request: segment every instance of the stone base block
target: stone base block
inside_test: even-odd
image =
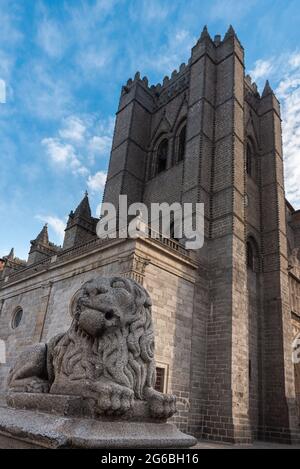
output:
[[[30,410],[24,410],[8,408],[0,408],[0,448],[51,448],[55,449],[62,448],[97,449],[140,448],[187,448],[193,446],[197,443],[196,439],[179,431],[175,425],[164,422],[159,423],[149,422],[112,421],[86,418],[67,417]]]
[[[107,420],[107,418],[98,415],[96,409],[95,400],[90,398],[85,398],[81,396],[43,393],[33,393],[11,392],[7,394],[6,399],[7,405],[16,409],[28,410],[32,410],[54,414],[58,414],[63,416],[89,418],[94,418],[103,420]],[[158,422],[152,418],[149,411],[149,406],[146,401],[136,400],[132,409],[131,409],[124,415],[116,417],[110,417],[110,420],[147,421],[154,422]]]

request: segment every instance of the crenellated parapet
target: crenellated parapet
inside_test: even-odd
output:
[[[133,79],[129,78],[126,84],[122,89],[121,97],[131,92],[135,87],[139,86],[149,93],[153,101],[153,106],[152,111],[156,111],[160,107],[165,105],[175,96],[188,88],[190,79],[190,71],[191,65],[194,60],[198,60],[201,54],[208,52],[216,63],[223,58],[222,46],[229,42],[236,41],[237,45],[243,53],[243,48],[240,43],[232,26],[230,26],[223,39],[218,33],[213,40],[210,36],[206,26],[205,26],[196,44],[192,49],[188,63],[182,63],[178,69],[173,70],[171,76],[166,75],[161,83],[154,85],[149,85],[149,80],[145,75],[142,79],[139,71],[137,71]]]
[[[131,92],[136,86],[140,86],[149,93],[153,100],[153,106],[152,111],[156,111],[160,107],[165,104],[176,95],[188,87],[189,81],[189,65],[182,63],[178,70],[173,70],[171,76],[165,76],[162,82],[155,85],[150,85],[147,77],[145,76],[141,78],[140,72],[136,72],[134,79],[130,78],[122,89],[122,96],[123,96]]]

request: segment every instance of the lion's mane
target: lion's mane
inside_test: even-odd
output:
[[[125,326],[105,332],[100,338],[93,338],[83,333],[78,326],[78,320],[80,315],[79,300],[86,288],[87,283],[76,293],[73,303],[75,310],[71,327],[65,334],[54,340],[51,356],[52,364],[48,362],[48,371],[50,380],[54,381],[56,373],[62,373],[69,376],[74,366],[80,364],[84,369],[85,377],[96,379],[102,376],[114,382],[133,390],[136,399],[144,399],[144,389],[155,385],[154,336],[152,317],[151,300],[146,290],[139,284],[131,279],[121,279],[129,284],[134,297],[135,309],[127,322]],[[72,379],[80,379],[80,375],[78,375]],[[99,374],[95,375],[95,368]]]

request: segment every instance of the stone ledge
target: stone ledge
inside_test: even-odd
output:
[[[65,448],[92,449],[143,448],[187,448],[194,445],[198,442],[194,437],[181,433],[174,424],[164,423],[116,421],[102,421],[90,419],[65,417],[33,411],[7,408],[0,408],[0,448],[22,448],[26,447],[37,448],[50,448],[54,449]]]
[[[125,414],[112,417],[104,417],[96,413],[95,408],[95,399],[87,398],[75,395],[69,395],[42,393],[8,392],[6,396],[6,401],[8,406],[15,409],[38,411],[48,414],[57,414],[61,416],[85,418],[92,418],[103,421],[117,421],[124,420],[134,422],[143,421],[155,423],[165,423],[166,419],[158,420],[151,417],[148,402],[135,400],[133,408]]]

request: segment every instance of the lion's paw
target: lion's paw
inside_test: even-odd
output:
[[[149,402],[150,408],[150,413],[152,417],[160,419],[167,419],[173,416],[176,412],[176,396],[172,395],[163,394],[158,392],[154,392],[150,398]]]
[[[119,386],[111,386],[103,389],[100,394],[97,403],[97,407],[100,414],[115,415],[120,415],[124,414],[130,410],[133,406],[134,400],[134,395],[133,391],[127,388]]]
[[[50,387],[48,382],[39,378],[35,378],[29,382],[26,386],[26,392],[33,393],[48,393]]]

